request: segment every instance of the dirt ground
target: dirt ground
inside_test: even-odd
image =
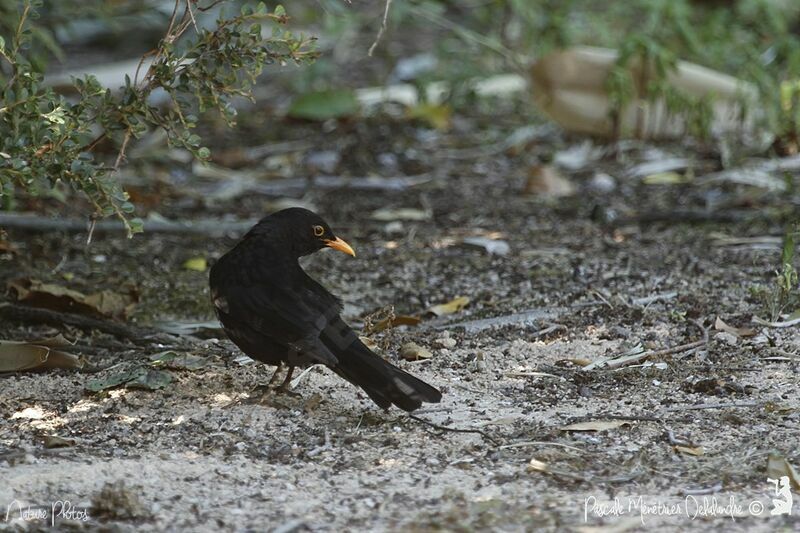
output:
[[[761,216],[780,199],[743,184],[646,184],[630,171],[636,164],[687,156],[697,176],[720,167],[712,146],[626,144],[613,151],[599,149],[540,124],[521,146],[505,141],[530,123],[509,104],[488,103],[470,116],[458,116],[447,134],[392,115],[321,125],[285,122],[269,133],[247,122],[237,135],[218,130],[218,155],[279,139],[309,143],[275,163],[284,176],[259,176],[258,184],[311,175],[423,175],[427,181],[401,190],[313,187],[299,193],[359,252],[356,259],[326,251],[305,260],[306,269],[346,302],[345,318],[356,327],[378,320],[390,305],[397,314],[418,315],[431,305],[467,296],[471,303],[460,312],[369,335],[382,355],[443,390],[443,401],[415,412],[424,423],[395,409],[382,413],[361,392],[320,367],[303,374],[291,395],[258,396],[250,391],[267,380],[272,369],[244,361],[235,347],[216,331],[181,337],[152,332],[162,322],[211,320],[206,272],[183,268],[188,259],[202,257],[212,262],[234,243],[238,232],[204,235],[146,233],[130,241],[118,233],[97,233],[87,249],[85,233],[6,231],[16,251],[0,255],[0,283],[28,277],[88,292],[134,285],[141,297],[128,322],[154,334],[135,339],[14,320],[0,322],[0,339],[33,340],[63,333],[99,372],[23,372],[0,376],[0,529],[45,529],[49,526],[19,510],[69,501],[76,512],[55,518],[58,527],[89,530],[300,531],[557,531],[788,531],[800,529],[800,514],[769,516],[776,488],[768,481],[768,457],[800,466],[797,328],[773,328],[753,323],[753,315],[770,320],[761,295],[772,292],[781,254],[779,240],[741,241],[750,237],[782,235],[784,218]],[[178,220],[227,215],[238,220],[261,216],[276,207],[276,195],[245,191],[223,199],[209,193],[219,182],[191,182],[189,169],[155,163],[130,173],[149,171],[159,186],[138,186],[140,209]],[[173,382],[158,391],[116,387],[96,393],[86,390],[89,382],[150,363],[150,356],[167,350],[201,357],[201,368],[168,370]],[[557,199],[522,192],[538,161],[550,159],[577,192]],[[586,367],[588,363],[628,352],[638,344],[652,356],[618,368]],[[681,212],[714,204],[742,219],[687,222]],[[431,214],[428,220],[374,220],[378,208],[410,208]],[[505,256],[460,243],[468,236],[492,236],[508,243]],[[70,216],[81,215],[80,206],[31,198],[27,207]],[[412,341],[432,351],[430,360],[398,361],[400,346]],[[714,328],[717,317],[736,330]],[[273,119],[255,114],[252,124]]]

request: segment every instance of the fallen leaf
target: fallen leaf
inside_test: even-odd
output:
[[[468,237],[463,239],[462,243],[469,246],[477,247],[482,249],[491,255],[506,256],[510,251],[510,245],[504,240],[500,240],[483,237]]]
[[[371,332],[375,332],[375,333],[400,326],[416,326],[421,322],[421,318],[416,316],[402,315],[397,315],[393,317],[387,317],[376,324],[371,328]]]
[[[183,268],[187,270],[191,270],[201,272],[205,272],[207,268],[207,260],[203,257],[196,257],[186,260],[183,264]]]
[[[0,240],[0,254],[3,253],[14,254],[18,253],[18,249],[14,245],[14,244],[9,241],[4,240]]]
[[[293,101],[287,113],[289,117],[301,119],[321,121],[354,116],[360,111],[360,105],[353,90],[337,89],[307,93],[297,96]]]
[[[76,439],[63,437],[56,435],[45,435],[43,441],[44,447],[48,449],[70,447],[75,445]]]
[[[738,328],[731,326],[726,323],[718,316],[715,321],[714,328],[716,330],[726,332],[737,336],[738,337],[750,337],[756,335],[756,331],[751,328]]]
[[[445,131],[449,129],[451,125],[452,109],[449,105],[444,104],[426,103],[421,103],[409,108],[406,113],[407,117],[413,119],[422,120],[432,127],[441,131]]]
[[[594,421],[579,422],[557,428],[561,431],[604,431],[630,425],[630,422],[622,420],[598,420]]]
[[[669,185],[689,183],[692,179],[690,175],[686,175],[671,171],[667,172],[661,172],[647,175],[642,180],[643,183],[649,185]]]
[[[675,445],[674,448],[677,452],[689,455],[696,456],[700,456],[704,455],[704,450],[702,446],[692,447],[691,446]]]
[[[8,287],[15,292],[17,300],[31,306],[60,311],[120,319],[124,319],[132,310],[138,301],[138,291],[134,288],[128,288],[126,293],[115,292],[109,289],[88,295],[68,288],[31,279],[18,279],[7,282]]]
[[[148,390],[155,390],[163,388],[172,382],[172,378],[171,374],[165,371],[151,369],[144,367],[137,367],[130,369],[116,372],[102,378],[91,380],[84,387],[91,392],[97,392],[118,387],[123,385],[129,388],[143,389]]]
[[[563,361],[566,361],[580,367],[584,367],[589,365],[590,363],[591,365],[591,360],[590,360],[586,358],[568,358]]]
[[[426,314],[432,314],[438,316],[442,316],[456,313],[462,310],[470,303],[470,299],[467,297],[458,297],[445,303],[432,306],[425,311]]]
[[[767,478],[778,480],[784,476],[788,477],[791,485],[795,490],[800,490],[800,476],[793,466],[783,457],[776,453],[770,453],[767,466]]]
[[[164,351],[150,356],[151,364],[156,367],[162,367],[175,370],[197,370],[206,366],[209,362],[207,358],[186,353],[177,353],[173,351]]]
[[[56,350],[44,345],[10,341],[0,341],[0,373],[7,372],[33,371],[53,369],[57,368],[78,369],[83,368],[85,362],[77,356]]]
[[[432,353],[425,348],[413,342],[410,342],[403,345],[400,350],[400,356],[404,359],[410,361],[415,361],[423,359],[429,359],[432,357]]]
[[[432,215],[429,211],[416,208],[382,208],[372,212],[370,216],[373,220],[383,221],[385,222],[398,220],[417,221],[421,221],[430,220]]]
[[[529,174],[524,191],[525,194],[538,195],[552,197],[561,197],[573,195],[576,190],[574,185],[569,180],[565,178],[553,167],[549,165],[536,165],[530,169]]]

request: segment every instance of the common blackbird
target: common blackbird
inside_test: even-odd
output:
[[[290,208],[266,216],[210,269],[211,296],[216,313],[230,339],[251,358],[278,367],[269,383],[274,381],[282,364],[288,364],[287,376],[280,388],[285,390],[295,367],[323,364],[345,379],[362,388],[376,404],[385,409],[393,404],[407,411],[414,411],[424,402],[439,402],[442,396],[439,390],[387,362],[364,345],[356,334],[340,317],[341,301],[303,271],[297,259],[327,247],[355,256],[353,249],[343,240],[335,236],[328,224],[318,215],[303,208]]]

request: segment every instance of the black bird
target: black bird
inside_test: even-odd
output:
[[[297,259],[327,247],[355,256],[353,249],[343,240],[335,236],[329,226],[321,217],[306,209],[290,208],[266,216],[245,235],[234,248],[220,258],[210,270],[210,285],[212,301],[217,315],[230,339],[250,358],[278,367],[269,384],[274,381],[283,363],[290,368],[280,390],[285,390],[295,367],[323,364],[345,379],[362,388],[376,404],[385,409],[393,404],[407,411],[414,411],[424,402],[439,402],[442,396],[439,390],[387,362],[364,345],[353,330],[340,318],[341,301],[303,271]]]

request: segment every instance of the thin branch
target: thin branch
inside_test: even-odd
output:
[[[758,403],[754,401],[750,401],[748,402],[738,402],[711,404],[700,404],[674,407],[665,409],[665,412],[677,412],[687,410],[721,409],[724,408],[734,408],[757,407]]]
[[[147,344],[146,337],[159,333],[148,330],[93,318],[71,313],[64,313],[50,310],[7,303],[0,303],[0,315],[6,319],[26,323],[40,323],[58,326],[68,325],[89,331],[96,330],[133,341],[138,344]]]
[[[414,420],[439,430],[447,432],[478,434],[490,441],[497,446],[501,443],[492,437],[487,433],[478,429],[470,429],[454,428],[438,424],[416,416],[412,414],[408,414],[408,417]]]
[[[372,58],[373,53],[380,42],[387,28],[388,22],[388,18],[392,0],[386,0],[384,12],[382,22],[377,35],[373,43],[370,47],[368,51],[368,56]]]

